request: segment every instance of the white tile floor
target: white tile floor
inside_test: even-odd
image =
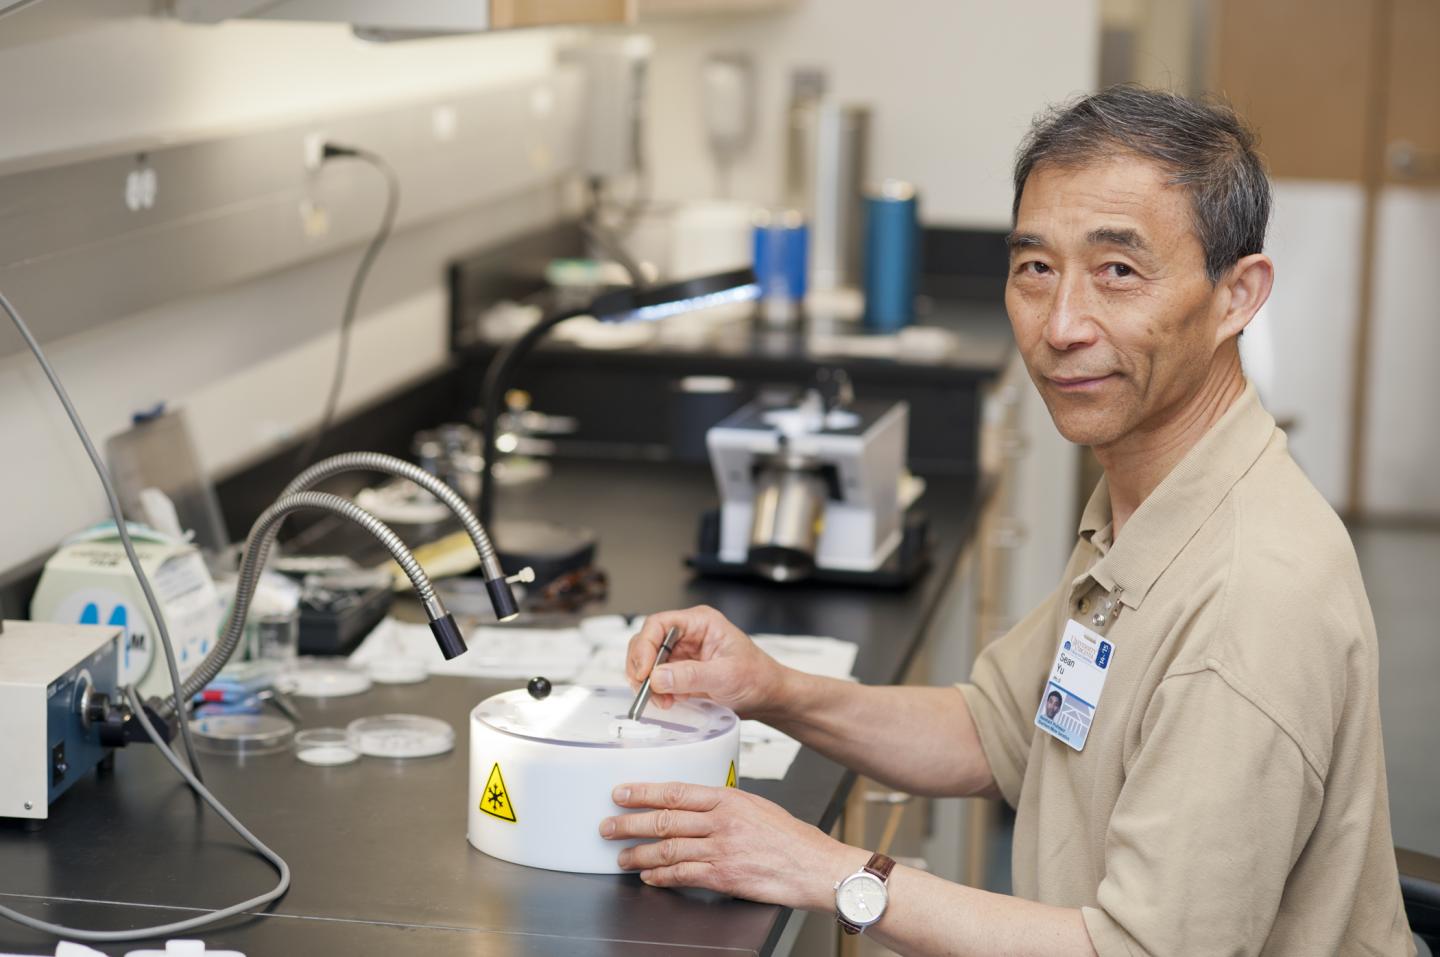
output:
[[[1397,845],[1440,856],[1440,599],[1440,527],[1412,529],[1359,526],[1351,529],[1376,622],[1380,648],[1381,705],[1394,837]]]

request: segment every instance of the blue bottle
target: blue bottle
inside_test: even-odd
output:
[[[887,180],[878,188],[867,191],[864,198],[865,220],[863,281],[865,298],[864,325],[873,332],[894,332],[909,324],[913,319],[921,256],[917,193],[913,185],[899,180]]]
[[[773,325],[788,325],[798,321],[807,289],[808,257],[808,229],[802,214],[793,210],[762,213],[755,221],[753,235],[754,269],[760,289],[759,313],[762,319]]]

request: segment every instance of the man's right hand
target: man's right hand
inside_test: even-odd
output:
[[[630,640],[625,671],[632,688],[638,688],[649,673],[667,631],[674,626],[679,632],[668,661],[656,669],[651,684],[651,700],[662,708],[669,708],[678,697],[703,696],[734,710],[742,717],[763,717],[784,706],[784,687],[789,670],[759,649],[749,637],[713,608],[701,606],[649,615],[639,633]]]

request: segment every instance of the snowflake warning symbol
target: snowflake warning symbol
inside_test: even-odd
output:
[[[492,768],[479,803],[479,810],[492,816],[513,823],[517,821],[513,805],[510,799],[497,761]]]

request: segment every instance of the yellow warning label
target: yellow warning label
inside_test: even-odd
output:
[[[725,786],[731,788],[737,787],[737,780],[735,764],[733,760],[730,764],[726,780]]]
[[[517,819],[504,782],[498,762],[493,766],[486,783],[483,795],[479,803],[479,810],[499,819],[515,823]]]

